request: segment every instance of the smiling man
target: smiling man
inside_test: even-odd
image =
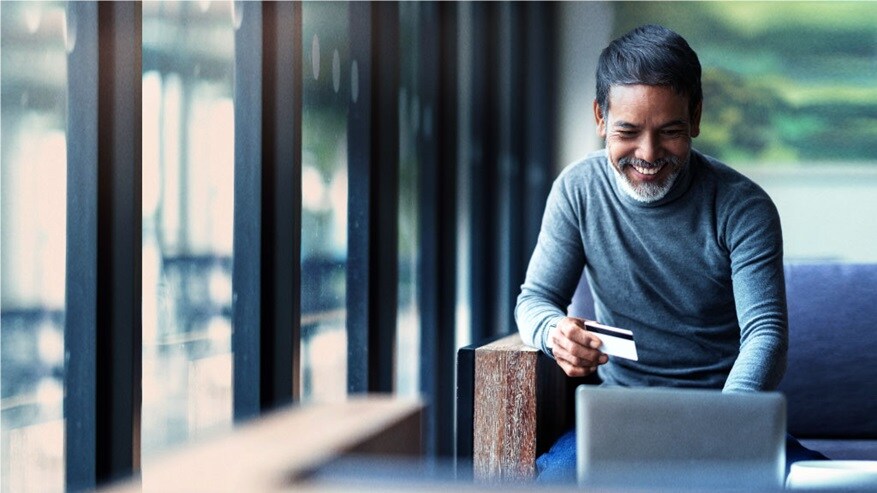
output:
[[[524,341],[548,353],[569,376],[584,376],[597,372],[604,385],[709,388],[731,391],[774,390],[784,374],[788,341],[781,226],[777,210],[768,195],[753,182],[726,165],[693,149],[691,140],[699,135],[702,106],[701,67],[697,56],[682,37],[666,28],[652,25],[640,27],[612,42],[601,54],[597,70],[597,96],[593,106],[599,136],[605,139],[605,148],[565,168],[555,182],[547,202],[541,230],[514,313]],[[635,361],[613,357],[599,352],[600,337],[584,329],[584,321],[565,314],[584,269],[591,287],[597,322],[634,331],[639,358]],[[543,477],[575,477],[574,434],[568,433],[537,464]],[[789,458],[800,458],[797,442],[790,440]]]
[[[599,135],[606,140],[606,148],[609,159],[617,173],[619,185],[625,193],[642,202],[651,202],[661,199],[669,192],[688,161],[691,148],[691,139],[699,134],[700,105],[694,108],[694,114],[689,114],[686,97],[679,94],[671,87],[636,84],[615,86],[607,100],[615,110],[610,112],[595,100],[594,105]]]

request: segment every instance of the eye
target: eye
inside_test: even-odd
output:
[[[626,139],[635,137],[637,134],[637,132],[633,130],[618,130],[616,133],[622,138]]]
[[[672,129],[668,129],[662,130],[661,134],[666,137],[673,138],[679,137],[684,135],[685,130],[680,128],[676,128]]]

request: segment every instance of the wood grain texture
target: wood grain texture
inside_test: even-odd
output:
[[[538,350],[524,345],[517,333],[475,349],[475,372],[473,450],[473,472],[476,479],[487,481],[505,481],[528,480],[534,477],[537,439],[537,408],[536,391]]]

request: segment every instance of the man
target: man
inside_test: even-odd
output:
[[[701,68],[697,56],[682,37],[666,28],[652,25],[640,27],[612,42],[600,55],[597,71],[597,96],[593,106],[599,136],[605,140],[605,149],[567,167],[555,181],[548,199],[541,230],[514,313],[524,341],[548,353],[569,376],[584,376],[597,372],[604,385],[709,388],[731,391],[759,391],[775,389],[784,374],[788,341],[781,224],[777,211],[769,196],[753,182],[727,166],[692,149],[692,141],[699,133],[702,107]],[[597,322],[634,331],[639,361],[611,358],[597,350],[600,338],[584,329],[584,320],[568,317],[565,312],[584,269],[593,292]],[[570,432],[539,463],[544,475],[574,475],[574,435]]]

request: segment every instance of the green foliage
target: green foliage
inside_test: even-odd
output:
[[[829,161],[860,162],[877,160],[877,2],[624,2],[615,4],[616,12],[615,34],[620,35],[637,26],[648,23],[662,24],[681,33],[698,53],[704,68],[703,79],[705,101],[701,135],[695,142],[696,147],[721,159],[738,164]]]

